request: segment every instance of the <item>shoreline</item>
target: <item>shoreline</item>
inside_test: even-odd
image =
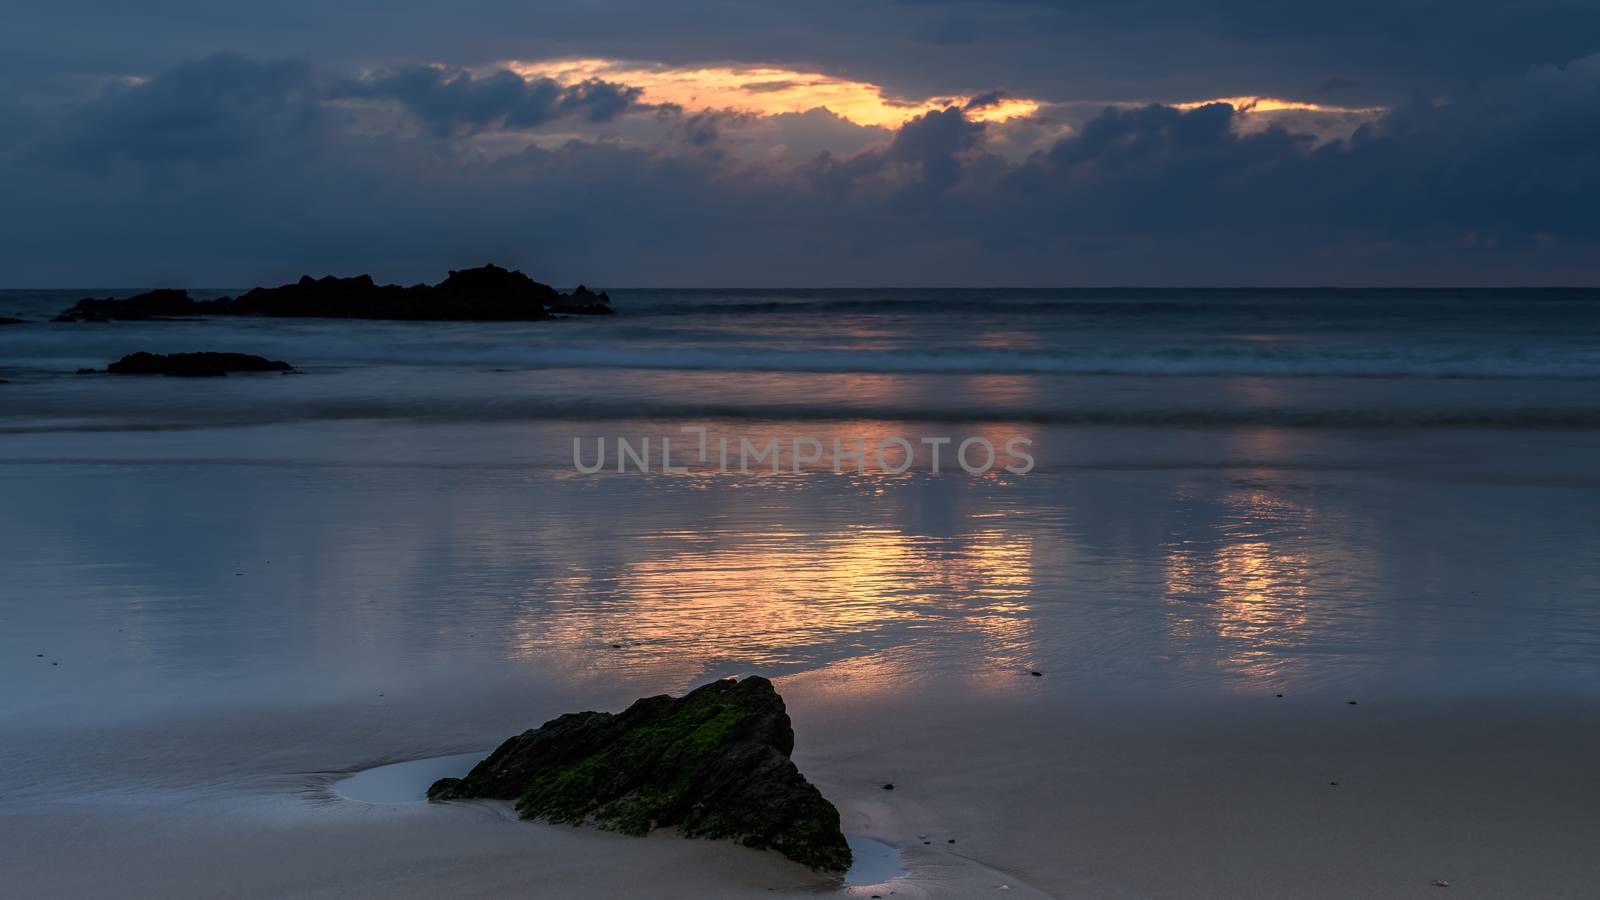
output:
[[[976,691],[899,689],[868,697],[840,693],[840,682],[813,672],[779,680],[798,731],[795,761],[840,809],[846,831],[898,846],[909,875],[895,883],[896,897],[967,897],[1008,885],[1008,897],[1233,896],[1248,881],[1260,895],[1405,897],[1445,879],[1456,896],[1585,896],[1598,867],[1584,850],[1600,838],[1594,778],[1584,748],[1600,738],[1600,701],[1575,699],[1522,708],[1511,702],[1372,698],[1353,708],[1332,696],[1220,696],[1212,703],[1134,702],[1128,695],[1081,699],[1064,680],[1008,699]],[[38,790],[0,790],[0,853],[20,895],[44,897],[113,891],[129,897],[282,896],[336,892],[343,896],[486,896],[537,883],[541,896],[814,896],[840,887],[770,853],[657,833],[644,839],[531,822],[480,803],[384,805],[334,799],[328,786],[352,770],[324,768],[388,737],[398,757],[429,731],[419,723],[435,700],[382,712],[335,703],[315,712],[240,710],[250,727],[229,716],[38,735],[7,781],[27,776]],[[111,772],[95,779],[62,746],[115,747],[137,754],[147,741],[151,760],[165,744],[170,772],[132,784]],[[504,727],[482,720],[486,705],[441,730],[486,733]],[[66,866],[68,842],[96,849]],[[58,772],[36,768],[47,755],[60,760]]]

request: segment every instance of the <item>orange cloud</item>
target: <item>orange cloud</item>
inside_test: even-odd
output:
[[[1259,96],[1237,96],[1172,104],[1177,108],[1188,110],[1219,103],[1231,105],[1239,112],[1247,112],[1308,111],[1341,114],[1378,114],[1388,111],[1383,107],[1345,107]]]
[[[557,60],[511,61],[503,65],[526,78],[544,77],[566,84],[597,78],[641,88],[643,103],[676,104],[688,110],[725,109],[765,116],[824,108],[839,117],[859,125],[895,128],[927,112],[967,104],[971,97],[959,96],[913,99],[888,97],[881,86],[817,73],[771,66],[721,66],[677,68],[666,65],[594,58]],[[1003,98],[968,111],[970,118],[981,121],[1000,121],[1035,114],[1040,104],[1024,98]]]

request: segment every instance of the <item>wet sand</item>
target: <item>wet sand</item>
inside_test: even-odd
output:
[[[447,741],[487,746],[507,732],[505,706],[524,709],[531,724],[555,709],[559,694],[505,685],[449,711],[421,686],[402,686],[381,705],[362,700],[327,703],[317,710],[276,708],[165,715],[160,720],[6,733],[6,784],[0,803],[0,857],[12,895],[34,897],[433,897],[701,897],[808,896],[834,891],[914,897],[1425,897],[1445,880],[1453,896],[1589,897],[1600,867],[1590,851],[1600,839],[1599,782],[1592,765],[1600,709],[1582,699],[1441,704],[1402,695],[1361,697],[1354,707],[1339,695],[1077,696],[1070,683],[1044,676],[936,686],[891,680],[864,689],[847,673],[826,671],[779,680],[799,733],[795,761],[841,809],[845,830],[898,847],[907,874],[886,887],[846,888],[769,853],[661,834],[643,839],[517,820],[504,804],[368,803],[342,798],[333,785],[393,752],[432,755]]]
[[[763,373],[640,375],[626,370],[363,366],[368,337],[319,332],[322,372],[302,379],[105,385],[33,372],[10,386],[0,439],[0,818],[0,893],[25,897],[814,897],[842,890],[886,897],[1588,897],[1600,881],[1600,791],[1592,761],[1600,730],[1600,484],[1593,475],[1599,434],[1565,413],[1515,425],[1519,409],[1594,405],[1587,381],[1209,378]],[[840,807],[846,831],[898,847],[907,874],[882,889],[833,883],[770,854],[660,834],[643,839],[516,821],[494,805],[375,804],[339,796],[340,779],[389,764],[478,752],[567,710],[622,708],[634,699],[744,673],[771,676],[787,700],[797,733],[796,763]],[[576,477],[570,465],[572,435],[661,433],[682,423],[681,400],[737,399],[710,428],[767,435],[803,428],[821,436],[1025,431],[1036,438],[1040,468],[1024,478],[807,474]],[[531,416],[524,399],[647,406],[642,420]],[[859,418],[765,420],[795,397],[845,398]],[[304,326],[253,322],[238,327],[301,347]],[[500,331],[470,331],[463,358],[508,343]],[[976,396],[996,412],[970,424],[949,403]],[[1079,407],[1130,426],[1073,426]],[[1188,413],[1220,404],[1225,414],[1195,428]],[[135,331],[94,331],[107,344]]]

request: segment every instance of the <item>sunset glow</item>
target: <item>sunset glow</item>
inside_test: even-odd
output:
[[[1385,107],[1346,107],[1260,96],[1245,95],[1171,104],[1179,109],[1190,110],[1213,104],[1229,104],[1238,112],[1261,112],[1304,111],[1340,114],[1378,114],[1386,111]]]
[[[766,116],[823,108],[857,125],[895,128],[927,112],[966,105],[973,98],[959,95],[917,99],[891,97],[878,85],[811,72],[768,66],[726,66],[682,68],[620,60],[587,58],[560,60],[513,61],[502,64],[526,78],[550,78],[565,85],[595,78],[641,88],[645,104],[675,104],[689,111],[724,110]],[[1035,114],[1040,104],[1024,98],[1001,97],[996,101],[968,110],[968,117],[981,121],[1001,121]]]
[[[577,569],[559,582],[566,603],[557,617],[537,608],[515,627],[517,654],[531,659],[562,655],[580,664],[593,664],[593,654],[584,649],[624,638],[632,651],[619,659],[604,658],[605,665],[625,665],[658,677],[694,678],[705,660],[736,646],[745,657],[773,668],[790,665],[843,634],[878,635],[898,641],[900,666],[926,653],[926,634],[956,626],[967,658],[989,670],[1019,667],[1034,651],[1031,594],[1034,541],[996,527],[977,527],[955,540],[908,534],[902,530],[862,525],[816,535],[781,530],[741,533],[671,533],[657,538],[663,552],[630,563],[620,574]],[[954,595],[971,603],[964,618],[952,620],[947,602]],[[613,589],[631,602],[619,604],[609,601]]]

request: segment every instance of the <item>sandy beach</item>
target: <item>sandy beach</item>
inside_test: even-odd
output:
[[[1596,871],[1590,849],[1600,834],[1593,812],[1593,701],[1433,703],[1402,695],[1362,697],[1356,707],[1337,695],[1245,694],[1175,703],[1138,695],[1079,699],[1066,682],[1028,678],[931,690],[892,679],[861,692],[854,673],[817,673],[781,681],[801,739],[795,760],[841,809],[845,830],[898,847],[906,874],[885,886],[843,887],[769,853],[661,834],[644,839],[523,821],[498,803],[370,804],[341,798],[329,787],[350,770],[383,761],[399,747],[425,755],[495,740],[513,708],[538,721],[559,701],[508,686],[494,700],[442,705],[419,685],[310,710],[262,704],[125,724],[5,735],[7,775],[0,816],[8,890],[28,897],[487,897],[508,896],[810,897],[832,892],[908,897],[1414,897],[1449,883],[1450,896],[1588,897]]]

